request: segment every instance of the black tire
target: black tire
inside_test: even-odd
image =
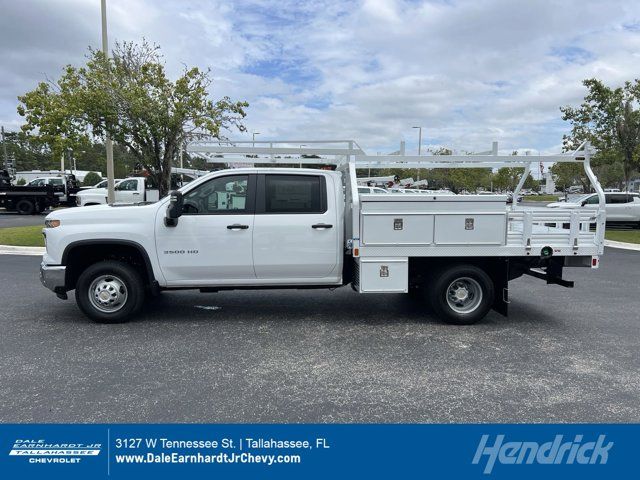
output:
[[[37,214],[41,214],[45,209],[45,207],[44,202],[37,202],[35,208],[35,213]]]
[[[428,287],[428,296],[432,307],[437,316],[447,323],[458,325],[468,325],[476,323],[485,317],[493,305],[494,297],[494,286],[491,279],[484,270],[472,265],[456,265],[443,270],[436,276]],[[460,299],[452,293],[458,291],[467,298]]]
[[[34,203],[30,200],[24,199],[20,199],[16,204],[16,210],[19,214],[26,215],[30,215],[34,213],[35,207]]]
[[[120,323],[125,322],[132,316],[139,311],[143,304],[145,297],[145,288],[142,278],[134,268],[126,263],[108,260],[95,263],[82,272],[77,282],[75,291],[76,301],[80,309],[90,318],[99,323]],[[105,292],[104,297],[94,296],[95,300],[90,300],[89,295],[99,291]],[[98,305],[102,304],[102,310]]]

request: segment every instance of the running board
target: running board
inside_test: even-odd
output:
[[[565,280],[560,277],[552,275],[546,272],[539,270],[530,269],[526,271],[525,270],[525,274],[544,280],[546,280],[547,284],[556,284],[565,287],[570,288],[574,288],[574,281]]]

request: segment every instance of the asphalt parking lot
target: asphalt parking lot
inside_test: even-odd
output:
[[[38,257],[0,256],[0,281],[3,287],[0,317],[0,422],[640,422],[640,253],[608,248],[599,270],[573,269],[569,277],[576,280],[576,288],[547,287],[542,281],[525,276],[511,283],[511,318],[491,313],[483,324],[465,327],[444,326],[403,296],[363,296],[346,287],[333,291],[248,291],[202,294],[195,292],[168,292],[155,302],[135,321],[120,325],[97,325],[82,317],[73,300],[61,301],[40,285],[37,277]]]
[[[44,220],[47,214],[51,212],[47,210],[41,214],[29,215],[21,215],[14,212],[8,212],[3,209],[0,209],[0,228],[11,227],[31,226],[40,225],[44,225]]]

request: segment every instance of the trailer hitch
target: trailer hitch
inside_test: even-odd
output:
[[[547,284],[556,284],[565,287],[570,288],[574,288],[574,281],[566,280],[562,278],[562,272],[561,268],[559,276],[550,270],[549,266],[546,271],[539,270],[535,269],[530,269],[524,272],[525,274],[541,279],[546,280]]]

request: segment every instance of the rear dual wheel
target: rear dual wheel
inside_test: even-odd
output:
[[[25,199],[20,199],[16,204],[15,208],[18,213],[22,215],[29,215],[33,214],[36,208],[33,201]]]
[[[473,265],[457,265],[442,271],[427,287],[427,296],[437,316],[447,323],[459,325],[467,325],[476,323],[485,317],[493,305],[494,297],[494,289],[493,282],[485,271]]]

